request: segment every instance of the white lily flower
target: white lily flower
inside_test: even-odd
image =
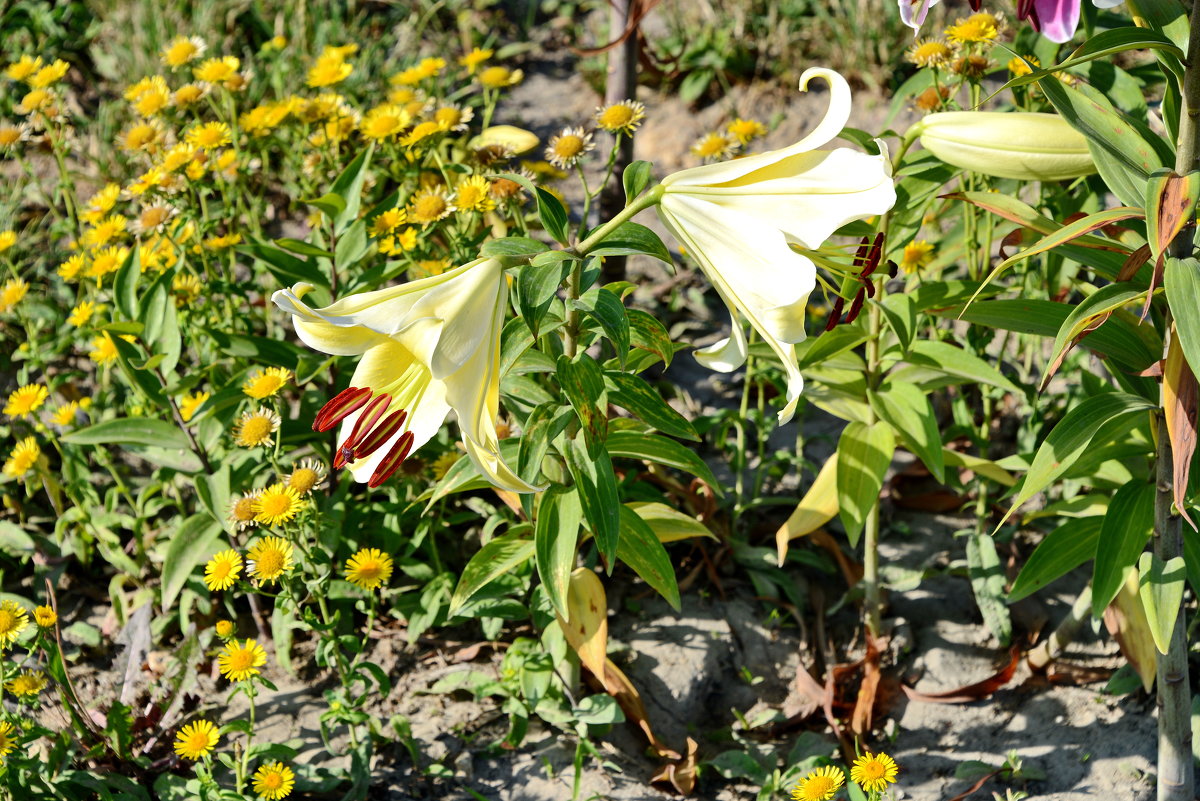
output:
[[[823,78],[831,87],[828,113],[810,134],[788,148],[684,170],[664,178],[658,213],[664,224],[700,266],[732,313],[732,336],[695,353],[698,362],[723,373],[738,369],[747,360],[747,339],[740,319],[744,317],[780,358],[788,377],[787,404],[779,415],[780,423],[790,421],[804,385],[793,346],[804,339],[804,309],[815,284],[815,266],[809,258],[792,250],[791,243],[814,251],[843,224],[886,212],[896,202],[890,162],[882,143],[877,157],[847,148],[815,150],[837,136],[849,119],[851,100],[849,85],[836,71],[813,67],[802,75],[799,87],[804,92],[812,78]]]
[[[356,480],[377,487],[395,471],[410,452],[424,444],[438,431],[451,409],[456,413],[467,455],[494,485],[516,492],[533,492],[540,489],[521,480],[501,457],[495,424],[499,397],[499,340],[509,293],[502,262],[484,257],[433,277],[347,297],[319,310],[310,307],[301,299],[313,286],[301,283],[272,295],[276,305],[291,314],[299,339],[316,350],[333,355],[362,355],[348,389],[329,401],[314,421],[315,430],[327,430],[341,422],[334,467],[348,466]]]

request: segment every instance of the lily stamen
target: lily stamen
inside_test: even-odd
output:
[[[367,434],[362,439],[353,449],[355,459],[365,459],[398,433],[408,416],[406,411],[401,409],[391,413],[386,418]]]
[[[369,388],[360,388],[350,387],[337,395],[323,406],[314,419],[312,427],[314,431],[325,432],[337,425],[368,402],[373,393]]]
[[[411,431],[407,431],[399,438],[394,446],[385,456],[372,474],[368,482],[368,487],[376,488],[389,479],[408,455],[414,442],[414,436]]]

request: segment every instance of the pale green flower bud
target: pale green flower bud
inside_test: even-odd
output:
[[[1096,169],[1085,138],[1058,115],[1046,113],[961,111],[929,114],[913,127],[923,147],[947,164],[995,177],[1045,181],[1070,179],[1095,173]]]

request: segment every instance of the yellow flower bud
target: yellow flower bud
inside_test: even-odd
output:
[[[1097,172],[1086,139],[1058,115],[1046,113],[961,111],[929,114],[915,125],[921,144],[938,158],[948,164],[995,177],[1045,181],[1063,180],[1087,175]]]

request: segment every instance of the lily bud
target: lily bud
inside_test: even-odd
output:
[[[945,163],[995,177],[1045,181],[1070,179],[1095,173],[1096,169],[1085,138],[1058,115],[1046,113],[961,111],[929,114],[914,126],[924,147]]]

